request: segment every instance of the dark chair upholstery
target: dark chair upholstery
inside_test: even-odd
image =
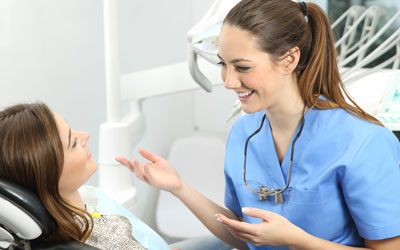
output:
[[[53,231],[52,223],[53,219],[48,212],[37,195],[28,189],[4,179],[0,179],[0,248],[7,249],[9,245],[13,245],[15,249],[25,249],[24,242],[28,242],[32,250],[61,250],[65,249],[74,250],[92,250],[99,249],[80,242],[71,241],[65,242],[41,242],[35,239],[43,234],[43,236]]]

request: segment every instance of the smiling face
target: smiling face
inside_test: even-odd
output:
[[[56,121],[64,152],[64,164],[59,183],[59,191],[62,196],[66,196],[77,191],[89,178],[97,169],[97,164],[92,157],[87,144],[90,135],[86,132],[72,130],[61,116],[54,112],[54,117]]]
[[[258,111],[267,109],[284,100],[285,93],[288,89],[289,85],[289,79],[293,80],[290,71],[287,75],[282,65],[282,61],[272,62],[270,55],[259,49],[256,38],[246,31],[234,26],[224,24],[219,37],[219,55],[222,67],[221,74],[225,87],[233,90],[238,94],[238,98],[241,102],[242,110],[248,113],[253,113]]]

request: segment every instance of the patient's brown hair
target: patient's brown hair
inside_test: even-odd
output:
[[[52,112],[45,104],[39,103],[32,104],[20,104],[9,107],[0,112],[0,178],[9,180],[26,187],[35,192],[40,198],[48,211],[54,219],[54,232],[46,236],[41,236],[40,240],[66,240],[85,241],[89,236],[93,227],[93,221],[90,215],[87,211],[72,206],[61,197],[58,186],[64,162],[64,152],[56,122]]]

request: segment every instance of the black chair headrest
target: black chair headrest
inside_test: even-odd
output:
[[[2,213],[6,213],[9,212],[10,214],[0,214],[2,218],[3,224],[9,228],[18,227],[14,224],[12,225],[10,224],[19,218],[15,218],[16,214],[14,213],[24,213],[28,215],[39,227],[44,235],[48,234],[53,230],[52,225],[53,219],[46,209],[37,195],[33,192],[25,187],[19,185],[7,180],[0,179],[0,199],[2,199],[6,202],[10,202],[10,204],[15,206],[15,211],[2,211]],[[27,236],[22,233],[24,228],[14,228],[17,230],[16,234],[23,239]],[[26,239],[30,239],[28,235]],[[21,225],[27,226],[23,224]],[[17,234],[20,233],[21,235]]]

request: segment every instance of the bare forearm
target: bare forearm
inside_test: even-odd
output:
[[[234,237],[232,235],[221,223],[216,220],[215,214],[219,213],[223,214],[228,217],[234,219],[238,219],[236,215],[231,211],[218,205],[201,194],[185,183],[183,183],[182,188],[172,193],[183,202],[193,213],[212,233],[225,242],[234,247],[238,249],[248,249],[246,242],[241,241]]]
[[[288,247],[292,250],[357,250],[355,249],[364,250],[373,250],[370,248],[366,248],[352,247],[343,245],[322,239],[313,236],[304,232],[304,234],[302,235],[298,235],[297,238],[293,239],[293,243]]]

